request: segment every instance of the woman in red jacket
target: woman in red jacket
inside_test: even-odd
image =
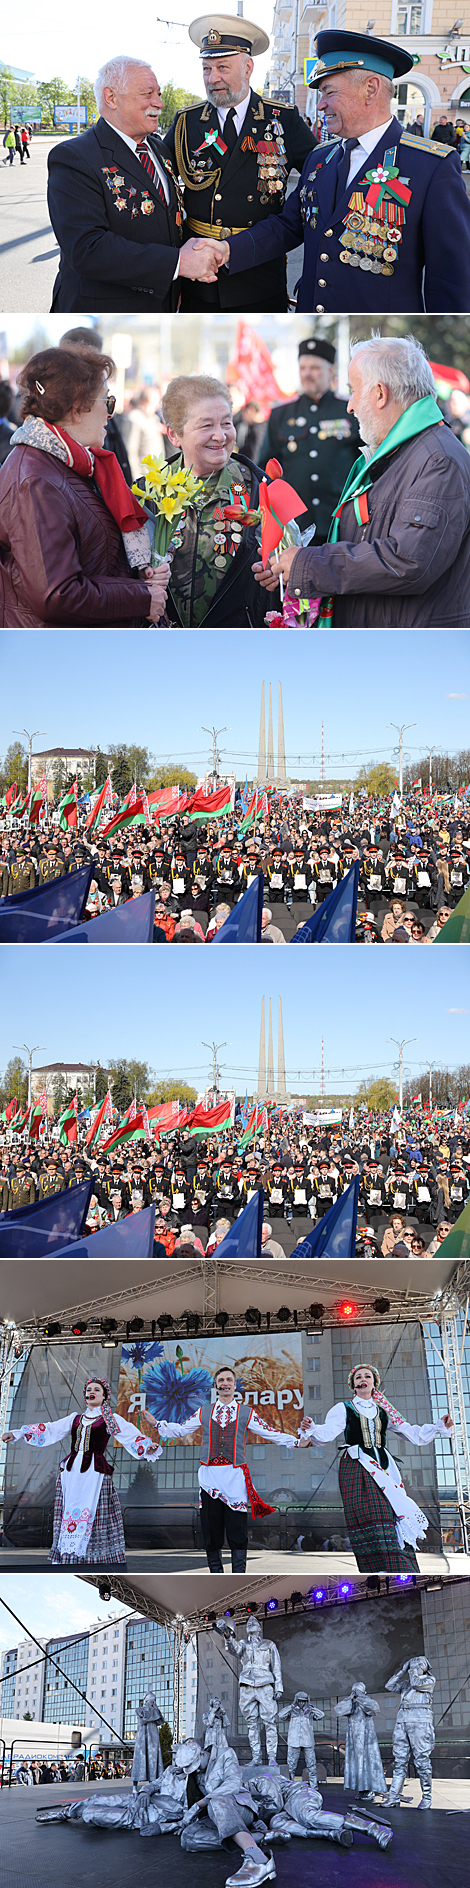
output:
[[[4,627],[136,627],[159,622],[164,609],[169,572],[168,564],[150,569],[150,542],[145,514],[128,487],[114,454],[103,448],[108,416],[116,403],[106,384],[115,367],[111,358],[91,349],[48,348],[33,356],[18,375],[18,386],[23,396],[22,423],[13,436],[12,447],[0,473],[0,620]]]

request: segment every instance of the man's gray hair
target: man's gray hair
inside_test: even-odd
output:
[[[99,71],[93,88],[99,111],[103,112],[104,100],[104,89],[108,87],[121,91],[126,89],[130,69],[144,68],[151,70],[148,61],[132,58],[128,56],[117,56],[104,64]]]
[[[405,337],[384,337],[374,333],[369,341],[352,343],[350,360],[361,356],[361,368],[364,388],[369,388],[381,380],[388,388],[396,404],[404,409],[416,400],[430,396],[436,398],[436,390],[431,367],[424,349],[419,341],[412,335]]]

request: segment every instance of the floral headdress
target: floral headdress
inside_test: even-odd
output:
[[[358,1369],[367,1369],[372,1372],[374,1379],[374,1390],[377,1391],[380,1385],[381,1378],[377,1367],[369,1363],[365,1365],[355,1365],[348,1375],[348,1387],[354,1394],[354,1378]]]
[[[101,1415],[105,1423],[107,1430],[110,1435],[117,1436],[119,1432],[119,1425],[117,1419],[112,1410],[110,1402],[110,1385],[108,1380],[102,1379],[98,1376],[92,1375],[86,1382],[84,1388],[85,1398],[88,1385],[92,1383],[98,1383],[103,1389],[105,1393],[105,1399],[101,1407]]]

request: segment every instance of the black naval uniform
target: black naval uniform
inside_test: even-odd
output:
[[[326,541],[331,523],[332,514],[360,450],[358,423],[353,416],[347,416],[347,402],[328,390],[316,401],[313,394],[304,392],[296,399],[272,409],[260,453],[260,462],[264,467],[273,455],[282,466],[283,472],[308,507],[308,517],[303,519],[303,529],[314,522],[316,528],[315,543]]]
[[[199,149],[208,134],[216,132],[222,137],[217,109],[208,101],[177,114],[164,140],[176,170],[185,185],[184,207],[186,216],[183,236],[228,235],[242,230],[284,208],[288,178],[292,168],[301,172],[316,143],[296,107],[265,99],[251,90],[249,104],[236,146],[223,156],[209,142],[204,153]],[[285,256],[281,256],[259,268],[250,269],[242,280],[230,277],[226,268],[220,271],[216,285],[181,279],[182,311],[202,311],[206,309],[285,311],[288,307]]]

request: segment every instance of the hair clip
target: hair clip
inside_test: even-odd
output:
[[[45,389],[40,382],[36,380],[35,384],[37,392],[43,396],[45,392]]]

